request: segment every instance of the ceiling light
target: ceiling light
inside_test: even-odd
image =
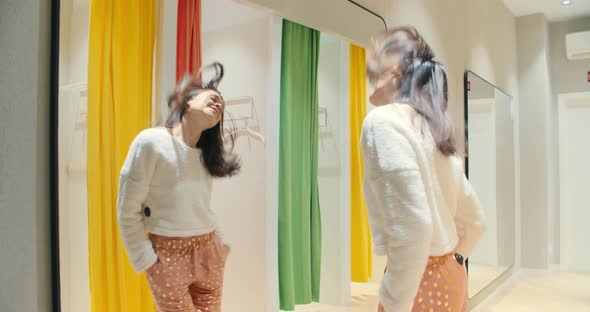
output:
[[[572,4],[572,0],[563,0],[562,3],[563,4],[561,5],[568,6]]]

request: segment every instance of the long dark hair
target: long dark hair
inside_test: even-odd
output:
[[[398,93],[394,95],[395,102],[409,104],[426,120],[431,134],[440,152],[447,156],[456,153],[456,145],[454,139],[454,130],[448,107],[448,83],[446,71],[443,65],[435,60],[433,51],[414,27],[400,27],[384,32],[382,40],[374,42],[375,56],[370,59],[367,65],[367,74],[370,80],[374,80],[388,67],[395,66],[401,74],[401,85]]]
[[[168,97],[168,105],[170,109],[170,113],[166,121],[165,126],[170,129],[181,122],[189,107],[188,103],[191,99],[199,94],[208,90],[213,90],[221,95],[217,88],[224,75],[224,69],[222,64],[216,62],[202,68],[194,75],[186,75],[179,81],[174,92]],[[233,147],[234,137],[232,133],[228,135],[231,145],[231,149],[227,150],[224,143],[224,114],[223,112],[220,121],[213,127],[204,131],[201,135],[195,147],[202,150],[202,162],[211,176],[218,177],[232,176],[238,173],[240,166],[237,156],[233,154]],[[207,69],[215,69],[215,76],[207,82],[203,82],[201,78],[203,71]]]

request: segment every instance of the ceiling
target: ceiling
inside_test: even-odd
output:
[[[547,17],[549,21],[561,21],[568,20],[580,17],[590,17],[590,0],[572,0],[572,4],[568,6],[562,5],[562,0],[503,0],[507,7],[512,11],[515,16],[524,16],[537,13],[542,13]]]

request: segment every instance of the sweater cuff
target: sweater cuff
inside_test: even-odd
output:
[[[157,254],[155,252],[151,247],[149,250],[146,250],[146,254],[142,259],[141,261],[133,265],[135,270],[138,274],[143,272],[150,268],[153,264],[155,264],[158,258]]]
[[[230,245],[226,242],[225,237],[222,231],[218,228],[215,231],[216,236],[219,238],[220,242],[224,245],[228,246]]]

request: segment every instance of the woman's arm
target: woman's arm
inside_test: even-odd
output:
[[[460,254],[465,258],[469,256],[485,232],[486,231],[485,218],[480,202],[471,184],[464,175],[462,181],[459,185],[457,213],[456,212],[455,221],[459,238],[459,243],[455,251]]]
[[[157,261],[157,256],[154,250],[151,242],[146,235],[143,222],[143,206],[148,194],[150,182],[156,165],[157,156],[148,137],[142,132],[135,139],[131,145],[125,162],[121,170],[119,187],[118,202],[118,220],[123,242],[126,248],[128,256],[134,268],[138,273],[144,271],[153,265]]]
[[[408,137],[394,126],[391,121],[374,114],[365,121],[364,129],[366,141],[363,145],[365,158],[365,169],[371,172],[365,181],[372,194],[373,200],[367,202],[369,210],[375,211],[371,216],[380,215],[381,234],[385,242],[388,259],[387,270],[383,279],[380,291],[380,302],[386,312],[411,311],[415,295],[427,264],[432,234],[432,219],[420,170],[416,158],[416,154]]]

